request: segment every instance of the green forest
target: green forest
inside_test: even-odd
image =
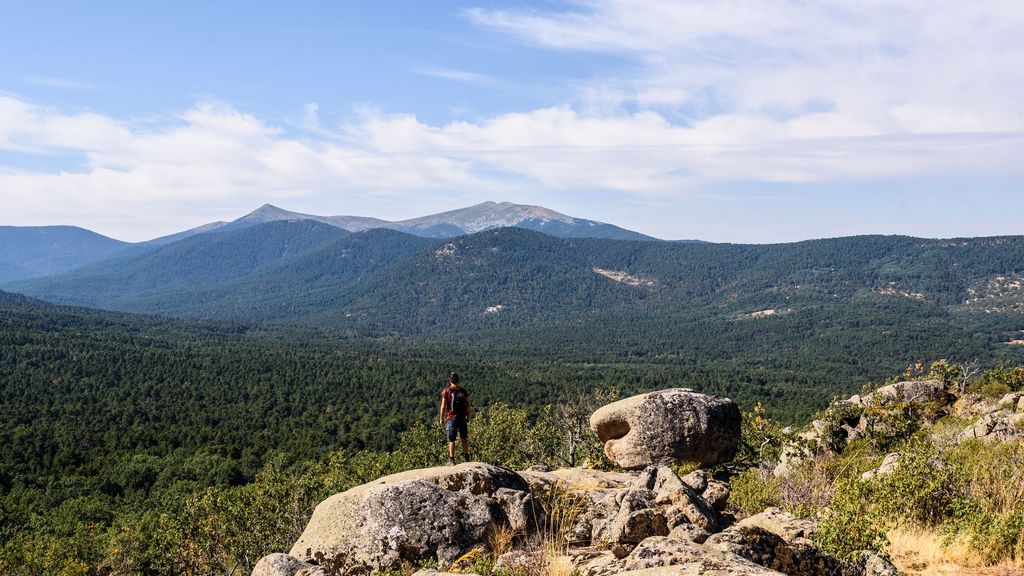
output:
[[[566,462],[558,430],[549,416],[569,398],[593,398],[594,393],[625,395],[676,386],[732,397],[746,410],[760,403],[781,423],[803,423],[832,399],[898,372],[925,352],[946,355],[966,351],[992,364],[1017,352],[981,334],[901,327],[899,305],[876,310],[865,321],[879,322],[882,316],[909,337],[871,339],[827,330],[827,319],[790,315],[755,323],[665,322],[666,331],[675,326],[680,338],[674,352],[645,353],[640,319],[618,323],[610,341],[597,338],[583,346],[569,327],[481,340],[475,347],[451,338],[413,339],[396,335],[368,338],[328,329],[165,319],[56,306],[7,293],[0,295],[0,493],[0,540],[4,541],[0,571],[12,574],[212,574],[251,564],[258,556],[238,557],[245,550],[263,555],[293,533],[274,523],[297,518],[320,497],[393,470],[441,463],[441,432],[431,428],[444,376],[452,369],[462,373],[480,413],[474,443],[481,457],[514,465]],[[817,327],[814,339],[798,337],[809,325]],[[638,343],[630,352],[620,344],[631,338]],[[273,507],[288,504],[297,508],[287,514]],[[592,445],[586,458],[599,458]],[[228,539],[213,543],[211,533]]]

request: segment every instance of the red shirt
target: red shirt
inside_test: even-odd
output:
[[[457,415],[453,410],[452,399],[454,392],[460,392],[464,395],[465,399],[466,412],[463,416],[468,418],[469,412],[469,394],[467,390],[456,385],[450,385],[442,390],[441,395],[447,409],[447,420],[454,420]]]

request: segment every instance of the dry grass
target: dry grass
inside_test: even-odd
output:
[[[495,559],[504,554],[512,550],[514,541],[519,534],[508,525],[499,526],[493,527],[488,534],[488,547]]]
[[[549,557],[542,572],[543,576],[573,576],[576,572],[572,559],[564,555]]]
[[[588,503],[587,496],[567,489],[564,483],[558,481],[540,495],[541,506],[545,512],[544,521],[537,533],[526,537],[523,550],[527,555],[528,561],[512,570],[514,576],[570,576],[577,573],[574,564],[568,555],[572,529]],[[510,530],[495,529],[489,537],[489,545],[495,558],[504,551],[511,550],[516,539],[520,535]]]
[[[830,468],[831,461],[835,458],[826,454],[816,454],[814,458],[781,480],[779,491],[783,507],[790,510],[819,510],[827,506],[832,502],[834,495],[835,474]]]
[[[579,517],[587,507],[587,496],[568,491],[559,484],[555,484],[542,498],[542,506],[546,513],[542,534],[546,542],[554,546],[556,550],[566,550],[569,543],[571,530]]]
[[[479,558],[487,554],[486,553],[483,547],[476,547],[454,561],[449,569],[449,572],[462,573],[472,568]]]
[[[1019,510],[1024,499],[1024,447],[1020,444],[1002,443],[984,454],[989,457],[976,460],[971,470],[971,495],[979,504],[983,511],[1003,516]]]
[[[951,541],[937,530],[924,527],[910,527],[904,526],[892,529],[887,534],[890,543],[889,550],[895,565],[908,576],[1007,576],[1024,574],[1024,562],[1006,562],[994,566],[988,565],[984,556],[973,549],[965,541]]]

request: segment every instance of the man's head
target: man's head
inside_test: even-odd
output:
[[[459,383],[459,376],[456,372],[451,372],[448,377],[449,383],[454,385],[458,385]]]

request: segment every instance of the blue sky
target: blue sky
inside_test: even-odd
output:
[[[773,242],[864,233],[894,233],[936,237],[1022,233],[1019,215],[1024,208],[1024,43],[1024,6],[1017,1],[933,2],[750,0],[620,0],[616,2],[35,2],[6,6],[0,29],[0,158],[0,225],[76,224],[126,240],[141,240],[219,219],[232,219],[266,202],[301,212],[407,218],[490,200],[535,204],[663,237],[740,242]]]

